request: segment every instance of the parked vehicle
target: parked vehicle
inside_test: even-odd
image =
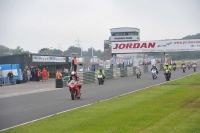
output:
[[[20,68],[20,65],[18,64],[2,64],[1,66],[0,64],[1,72],[1,80],[5,83],[9,81],[5,80],[5,77],[7,80],[7,76],[9,72],[12,72],[13,74],[13,76],[11,80],[12,83],[21,83],[19,82],[23,80],[22,72]]]

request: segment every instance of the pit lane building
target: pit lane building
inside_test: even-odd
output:
[[[63,69],[64,67],[68,69],[71,67],[71,63],[69,62],[69,58],[68,56],[64,56],[48,55],[36,54],[32,54],[22,53],[24,54],[9,55],[5,56],[1,56],[0,59],[0,64],[19,64],[22,72],[26,69],[27,65],[29,67],[36,67],[41,68],[39,69],[46,68],[49,72],[51,77],[55,77],[55,72],[56,74],[57,69]],[[26,79],[24,73],[23,75],[23,79]]]

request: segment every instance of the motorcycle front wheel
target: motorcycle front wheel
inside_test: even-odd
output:
[[[71,90],[70,93],[71,91],[71,99],[74,100],[75,98],[75,90]]]

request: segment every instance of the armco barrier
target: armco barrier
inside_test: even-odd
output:
[[[110,69],[104,70],[106,79],[114,79],[122,77],[131,76],[135,76],[136,74],[135,69],[136,71],[136,67],[126,67],[128,68],[123,68],[119,69],[121,68]],[[85,84],[97,82],[97,76],[96,72],[92,72],[94,71],[90,72],[78,72],[77,74],[79,77],[81,81],[81,83]],[[150,72],[149,70],[151,66],[146,66],[146,65],[144,66],[140,66],[141,73],[146,73]],[[162,71],[163,69],[163,64],[157,64],[157,68]],[[66,81],[63,81],[63,86],[66,86]]]
[[[148,66],[146,64],[144,67],[143,65],[144,73],[148,73]]]
[[[114,79],[119,78],[120,78],[120,68],[116,68],[114,69],[113,70],[113,77]]]
[[[95,72],[83,72],[83,84],[94,83],[95,81]]]
[[[127,76],[127,68],[121,68],[120,71],[120,77],[124,77]]]
[[[113,70],[112,69],[109,69],[104,71],[105,73],[105,78],[108,79],[113,79]]]
[[[135,66],[131,69],[133,69],[133,76],[137,75],[136,74],[136,66]]]
[[[133,76],[133,68],[131,67],[127,67],[127,76]]]

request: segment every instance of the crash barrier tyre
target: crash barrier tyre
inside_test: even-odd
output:
[[[63,80],[61,79],[56,79],[55,82],[55,87],[58,88],[63,88]]]

